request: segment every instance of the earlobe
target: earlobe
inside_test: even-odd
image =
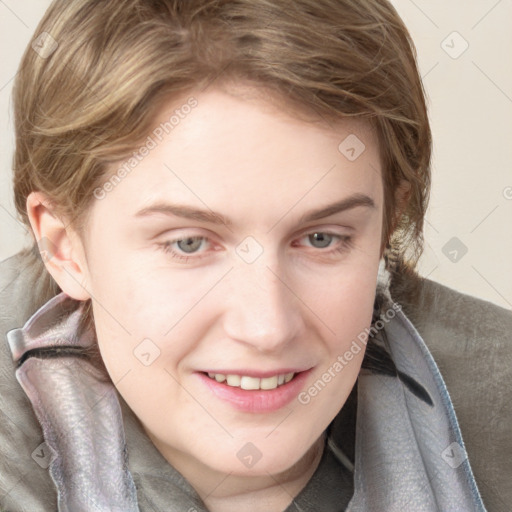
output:
[[[40,253],[46,268],[63,291],[71,297],[77,300],[86,300],[91,298],[87,285],[87,267],[82,243],[76,232],[57,215],[53,206],[46,196],[40,192],[32,192],[27,198],[27,212],[34,236],[37,241]]]

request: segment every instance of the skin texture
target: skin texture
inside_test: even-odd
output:
[[[111,378],[162,455],[192,483],[211,511],[282,511],[310,478],[320,461],[324,430],[342,407],[357,378],[364,351],[359,352],[307,405],[295,399],[275,412],[244,412],[212,394],[197,371],[248,370],[257,372],[290,369],[311,370],[301,390],[307,390],[349,348],[353,340],[370,325],[381,247],[383,208],[383,191],[377,138],[367,124],[358,120],[342,120],[334,127],[298,118],[248,90],[209,89],[196,95],[197,106],[152,149],[122,181],[91,206],[83,239],[53,212],[41,193],[30,194],[27,205],[35,237],[48,237],[57,249],[46,266],[64,291],[78,300],[92,299],[99,347]],[[181,205],[222,215],[230,225],[148,211],[154,204]],[[329,216],[304,222],[301,216],[354,195],[370,197],[375,206],[357,206]],[[366,145],[361,155],[352,162],[337,147],[352,133]],[[236,455],[251,442],[262,456],[251,468]],[[199,236],[197,252],[185,254],[177,240]],[[167,104],[154,126],[168,119],[185,100]],[[141,346],[155,358],[148,366],[139,361],[141,341],[150,339]],[[321,247],[309,234],[333,233],[326,247]],[[258,254],[254,262],[245,261]]]

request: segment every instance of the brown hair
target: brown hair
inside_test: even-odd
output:
[[[302,113],[313,114],[328,123],[350,116],[368,119],[377,131],[382,162],[385,197],[384,242],[395,263],[405,268],[413,268],[422,250],[422,230],[430,183],[431,136],[423,88],[416,64],[416,51],[406,28],[391,4],[387,0],[162,0],[54,0],[35,33],[40,38],[26,49],[14,87],[16,146],[14,161],[15,205],[27,226],[26,197],[33,190],[44,192],[59,212],[79,229],[94,198],[93,190],[105,179],[106,165],[128,156],[148,133],[155,115],[164,101],[205,87],[217,80],[250,83],[268,90],[276,97],[284,97]],[[396,215],[395,191],[403,181],[409,184],[409,195],[400,215]],[[58,290],[53,282],[50,295]]]

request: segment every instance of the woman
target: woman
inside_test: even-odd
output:
[[[15,87],[16,142],[15,195],[18,211],[33,233],[37,248],[17,257],[18,277],[4,264],[5,279],[14,280],[2,305],[11,359],[2,358],[3,409],[1,503],[5,510],[174,510],[178,511],[485,510],[477,485],[487,480],[484,472],[475,480],[460,430],[446,386],[428,348],[402,309],[428,332],[439,301],[451,300],[453,293],[414,276],[428,194],[431,139],[423,91],[409,34],[388,2],[225,0],[121,0],[114,2],[57,0],[51,5],[23,59]],[[511,314],[492,308],[508,336]],[[489,504],[505,498],[505,485],[488,491]],[[489,471],[502,475],[505,458]],[[431,348],[450,351],[450,340]],[[441,350],[438,361],[452,371]],[[470,339],[465,351],[473,359]]]

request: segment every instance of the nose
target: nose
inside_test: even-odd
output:
[[[274,265],[272,269],[262,261],[251,265],[243,263],[231,272],[226,291],[228,295],[226,301],[227,307],[224,313],[224,331],[229,338],[248,345],[263,353],[278,353],[295,340],[304,331],[304,320],[300,309],[301,302],[286,279],[285,274],[280,272]]]

